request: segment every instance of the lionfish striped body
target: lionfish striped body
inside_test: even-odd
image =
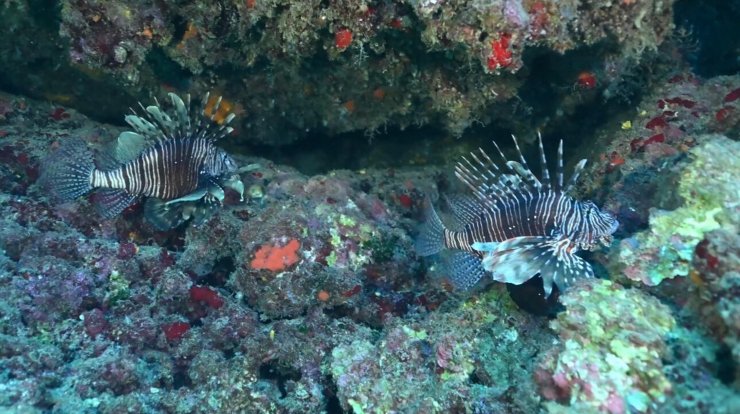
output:
[[[473,193],[473,197],[462,197],[449,200],[453,214],[460,223],[452,230],[445,226],[433,208],[429,207],[427,224],[417,243],[417,252],[423,256],[434,254],[444,249],[457,249],[450,262],[451,280],[456,286],[464,289],[472,287],[488,272],[494,280],[519,285],[540,274],[546,296],[550,295],[553,283],[561,290],[578,278],[593,277],[591,266],[575,254],[578,250],[594,250],[599,243],[608,245],[619,223],[611,214],[600,211],[592,202],[575,200],[570,194],[586,162],[585,158],[579,162],[567,184],[563,185],[562,140],[559,146],[555,180],[551,180],[540,135],[539,148],[542,176],[539,180],[530,169],[514,137],[514,141],[520,161],[508,161],[502,151],[494,144],[503,161],[501,168],[481,149],[456,165],[455,174]]]
[[[215,142],[232,132],[228,125],[235,115],[229,114],[221,125],[203,112],[210,95],[205,96],[201,106],[191,111],[189,94],[185,102],[177,95],[169,93],[174,110],[171,116],[158,104],[144,108],[144,118],[134,113],[124,119],[134,130],[124,132],[119,135],[113,156],[103,160],[107,165],[103,168],[96,165],[93,154],[81,140],[70,140],[63,143],[58,152],[52,155],[47,163],[44,180],[51,187],[56,198],[69,201],[95,190],[96,205],[104,218],[114,217],[141,197],[146,197],[145,212],[147,219],[158,228],[163,230],[176,226],[191,217],[205,218],[224,198],[224,187],[230,187],[243,194],[243,185],[237,174],[238,170],[235,162],[226,152],[215,146]],[[218,98],[211,113],[216,114],[221,98]]]

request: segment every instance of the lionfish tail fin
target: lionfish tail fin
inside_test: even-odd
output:
[[[426,205],[426,220],[417,239],[415,247],[418,255],[423,256],[428,256],[436,254],[445,248],[444,237],[444,233],[445,227],[439,216],[429,200],[427,198]]]
[[[480,244],[472,246],[485,255],[482,264],[484,269],[491,272],[494,280],[501,282],[519,285],[540,274],[543,280],[543,287],[546,298],[551,295],[553,282],[561,291],[578,279],[593,277],[593,272],[589,264],[572,252],[568,241],[556,239],[549,237],[536,237],[526,236],[512,238],[497,244]]]
[[[480,258],[468,252],[460,251],[454,253],[450,258],[447,264],[447,269],[449,273],[449,279],[456,289],[463,290],[467,290],[473,287],[482,279],[485,274]]]
[[[70,201],[86,194],[92,190],[92,176],[95,169],[94,155],[85,142],[76,138],[63,141],[58,149],[47,157],[42,164],[44,172],[39,182],[56,201]]]

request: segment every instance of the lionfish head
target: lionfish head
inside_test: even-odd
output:
[[[577,202],[577,207],[580,211],[580,219],[572,238],[579,248],[585,250],[593,250],[597,247],[599,243],[606,247],[610,245],[613,239],[612,234],[617,230],[619,223],[611,213],[601,210],[591,201]]]
[[[234,173],[238,171],[238,166],[235,160],[230,155],[220,148],[215,148],[211,156],[207,157],[204,167],[206,172],[213,177],[219,177]]]

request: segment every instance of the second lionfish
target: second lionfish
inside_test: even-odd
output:
[[[65,201],[73,200],[95,190],[93,201],[104,218],[112,218],[143,197],[147,199],[144,207],[146,219],[161,231],[172,228],[191,218],[198,222],[206,219],[225,200],[224,187],[232,188],[243,197],[244,186],[238,174],[239,170],[233,158],[223,150],[215,146],[216,141],[228,135],[233,129],[228,125],[235,116],[231,113],[218,123],[214,118],[219,109],[221,97],[211,102],[207,93],[200,105],[191,105],[189,94],[183,102],[177,94],[169,93],[172,109],[169,115],[158,102],[143,109],[143,117],[134,113],[125,117],[126,122],[134,129],[120,134],[112,154],[102,154],[96,157],[81,139],[63,140],[58,151],[49,156],[46,163],[44,181],[56,198]]]
[[[456,164],[455,174],[473,193],[474,197],[464,197],[450,200],[451,209],[459,224],[450,229],[443,224],[435,210],[430,206],[426,225],[417,243],[417,252],[423,256],[435,254],[445,249],[457,250],[450,259],[450,277],[453,284],[462,289],[471,288],[488,272],[495,281],[519,285],[538,275],[542,278],[545,295],[549,297],[555,284],[561,291],[577,279],[594,277],[591,265],[575,254],[580,250],[595,250],[599,243],[608,246],[619,224],[611,214],[601,211],[593,202],[576,200],[570,194],[586,162],[585,158],[579,162],[567,183],[563,183],[563,145],[559,144],[555,177],[551,181],[541,137],[538,138],[541,172],[540,179],[530,170],[515,138],[514,143],[520,161],[508,160],[495,142],[493,142],[504,164],[498,165],[481,148]]]

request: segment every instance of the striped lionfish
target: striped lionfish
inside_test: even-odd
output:
[[[575,253],[581,250],[595,250],[599,243],[608,246],[619,223],[611,214],[601,211],[593,202],[576,200],[570,194],[587,161],[583,159],[577,164],[567,184],[563,186],[563,152],[562,139],[559,143],[555,179],[551,180],[540,135],[539,150],[542,176],[539,180],[530,169],[514,136],[514,142],[520,162],[508,160],[494,141],[494,145],[503,160],[503,166],[497,165],[481,148],[456,164],[455,175],[472,191],[474,196],[449,200],[451,211],[460,224],[452,229],[447,229],[432,206],[428,210],[427,222],[417,243],[417,252],[424,257],[445,249],[459,250],[450,258],[450,279],[456,287],[464,289],[472,287],[489,271],[495,281],[519,285],[538,275],[542,278],[545,297],[550,297],[553,282],[561,291],[577,279],[594,277],[592,267]]]
[[[233,188],[243,198],[244,186],[238,174],[240,170],[232,157],[223,150],[215,146],[215,142],[233,131],[229,125],[235,114],[229,114],[221,124],[214,120],[222,98],[216,100],[208,115],[205,109],[210,101],[207,93],[200,106],[191,104],[189,94],[184,101],[177,94],[169,93],[173,111],[170,115],[164,111],[158,102],[145,108],[139,104],[144,111],[143,117],[133,112],[124,119],[134,130],[120,133],[112,154],[96,158],[93,153],[81,139],[63,141],[58,151],[47,158],[44,181],[51,189],[54,196],[63,201],[71,201],[94,190],[93,200],[103,218],[112,218],[142,197],[147,197],[144,209],[146,219],[159,230],[166,230],[172,228],[191,218],[198,222],[205,220],[225,200],[224,187]]]

